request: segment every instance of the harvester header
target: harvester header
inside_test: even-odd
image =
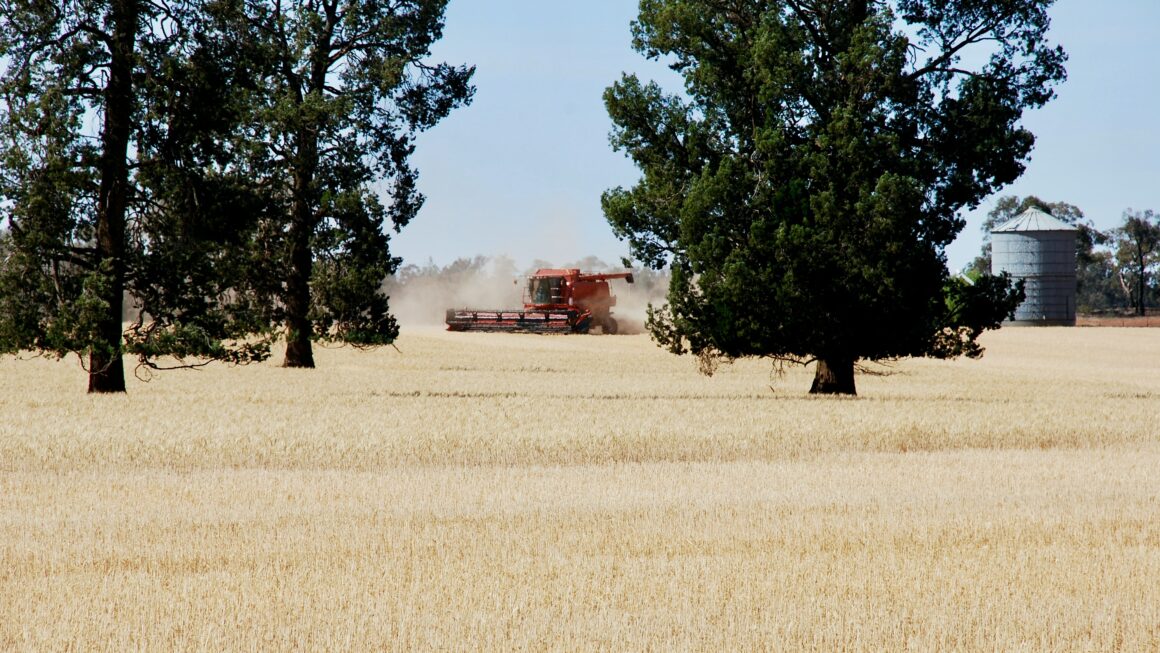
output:
[[[447,309],[446,319],[447,329],[455,331],[519,331],[549,333],[587,333],[594,327],[599,327],[604,334],[615,334],[619,327],[610,310],[616,303],[616,297],[611,294],[608,281],[618,279],[633,283],[633,272],[601,273],[582,273],[578,268],[566,269],[540,269],[528,279],[524,291],[523,307],[518,309]]]

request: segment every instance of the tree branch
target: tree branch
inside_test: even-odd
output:
[[[940,71],[956,55],[968,46],[987,41],[996,39],[983,37],[1012,15],[1012,10],[1008,12],[997,17],[992,22],[985,22],[973,30],[968,30],[968,35],[963,40],[948,47],[937,57],[927,62],[925,66],[912,72],[907,79],[915,80],[930,73]]]

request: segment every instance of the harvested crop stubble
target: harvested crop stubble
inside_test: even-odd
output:
[[[1160,431],[1160,338],[1148,329],[1011,329],[988,335],[983,361],[902,361],[883,377],[860,377],[857,400],[809,398],[809,369],[772,376],[768,362],[741,361],[705,379],[690,361],[659,352],[645,337],[559,337],[411,332],[399,342],[400,351],[322,350],[315,372],[265,366],[163,374],[120,397],[85,397],[82,376],[71,362],[0,360],[0,612],[0,650],[497,649],[1160,650]]]

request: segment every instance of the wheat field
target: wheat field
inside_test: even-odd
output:
[[[768,361],[742,361],[701,377],[693,361],[659,351],[645,336],[543,336],[407,330],[394,351],[317,350],[318,370],[217,366],[132,381],[126,396],[90,397],[76,360],[0,359],[0,651],[488,650],[1160,651],[1160,331],[1149,329],[1004,329],[983,338],[988,354],[980,361],[906,360],[858,377],[858,399],[809,397],[810,369],[774,370]]]

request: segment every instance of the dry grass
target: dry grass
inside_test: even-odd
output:
[[[645,337],[548,337],[417,332],[399,341],[401,352],[318,351],[320,369],[310,372],[266,366],[164,374],[120,397],[87,397],[75,362],[0,361],[0,650],[519,649],[1160,651],[1160,335],[1148,329],[1012,329],[989,335],[983,361],[904,361],[883,377],[860,377],[858,400],[810,399],[806,369],[778,377],[760,360],[723,367],[713,379],[696,375],[694,362],[658,352]]]

